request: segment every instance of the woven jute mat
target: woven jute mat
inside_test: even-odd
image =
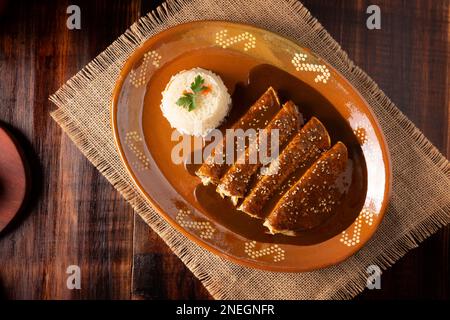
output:
[[[94,60],[65,84],[50,98],[58,107],[51,115],[84,154],[115,187],[149,225],[170,247],[173,251],[202,282],[215,299],[311,299],[352,298],[366,287],[366,268],[375,263],[383,269],[388,267],[423,240],[450,221],[450,166],[448,161],[398,109],[367,75],[350,61],[347,55],[325,30],[299,2],[291,0],[263,0],[259,1],[239,0],[216,1],[206,0],[181,0],[168,2],[136,23]],[[110,105],[113,89],[121,67],[133,51],[149,38],[161,31],[175,25],[194,20],[226,20],[252,24],[281,34],[296,40],[300,45],[308,47],[325,59],[348,79],[359,91],[370,105],[378,118],[387,139],[393,163],[393,185],[390,205],[382,223],[372,240],[361,250],[344,262],[325,269],[303,273],[281,273],[261,271],[242,267],[212,254],[193,243],[174,229],[158,215],[136,189],[122,164],[115,147],[110,122]]]

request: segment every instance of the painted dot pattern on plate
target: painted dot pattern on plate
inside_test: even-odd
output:
[[[138,159],[138,160],[131,163],[133,167],[134,167],[139,171],[141,171],[149,169],[149,160],[145,155],[140,149],[139,146],[142,142],[143,140],[139,135],[137,131],[132,131],[127,133],[126,134],[125,139],[125,143],[126,145]]]
[[[364,146],[368,156],[372,155],[373,151],[376,147],[374,143],[374,134],[372,129],[371,131],[371,125],[367,118],[363,116],[355,116],[359,114],[359,108],[351,101],[349,101],[344,104],[354,116],[352,117],[350,123],[353,129],[353,132],[361,146]]]
[[[257,259],[266,256],[272,256],[274,262],[279,262],[285,259],[285,251],[276,244],[266,248],[258,250],[255,249],[257,241],[252,241],[250,242],[246,242],[244,245],[244,250],[247,255],[253,259]]]
[[[363,223],[367,224],[370,227],[373,223],[373,218],[374,214],[369,208],[364,208],[361,212],[358,217],[355,221],[353,225],[353,231],[351,237],[346,230],[342,232],[340,240],[343,244],[349,247],[354,246],[360,243],[360,239]]]
[[[137,88],[143,85],[147,82],[147,72],[150,64],[157,68],[160,66],[161,55],[156,52],[157,51],[152,50],[144,54],[141,66],[134,70],[131,70],[130,75],[130,82]]]
[[[329,70],[326,66],[321,64],[307,63],[308,54],[302,53],[295,53],[295,54],[291,61],[297,71],[302,71],[318,73],[314,80],[316,83],[321,82],[325,84],[327,83],[331,75]]]
[[[360,144],[360,145],[364,145],[368,140],[367,136],[366,129],[362,127],[358,127],[352,131],[354,132],[354,133],[357,139]]]
[[[176,217],[176,220],[182,227],[201,231],[199,235],[201,239],[211,239],[215,231],[215,229],[211,224],[209,221],[193,221],[189,219],[189,217],[191,213],[191,211],[187,209],[180,209]]]
[[[234,36],[228,36],[228,30],[221,30],[215,34],[215,43],[225,49],[234,45],[243,42],[244,44],[244,51],[247,51],[251,49],[256,48],[256,37],[250,33],[248,32],[244,32],[238,35]]]

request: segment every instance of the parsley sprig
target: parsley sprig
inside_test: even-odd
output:
[[[199,75],[197,75],[192,83],[191,82],[190,88],[192,92],[186,92],[177,100],[176,104],[185,108],[188,109],[189,112],[193,110],[197,107],[196,104],[196,98],[198,94],[209,89],[207,86],[204,86],[204,82],[205,80]]]

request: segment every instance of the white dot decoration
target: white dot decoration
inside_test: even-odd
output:
[[[318,84],[320,82],[326,84],[328,81],[331,75],[329,70],[326,66],[322,64],[318,64],[308,63],[307,62],[308,55],[304,53],[295,53],[291,61],[297,71],[311,72],[318,73],[314,80]]]
[[[149,51],[143,55],[143,59],[141,64],[138,68],[131,70],[130,75],[130,82],[137,88],[143,85],[147,82],[147,72],[150,65],[156,68],[160,66],[161,55],[154,51]]]
[[[250,33],[249,32],[245,32],[235,36],[228,36],[228,30],[225,29],[220,31],[215,34],[215,43],[225,49],[234,45],[243,42],[244,44],[244,51],[247,51],[251,49],[256,48],[256,37]]]
[[[373,220],[374,214],[369,208],[363,208],[359,215],[353,224],[353,229],[351,237],[347,231],[347,230],[343,231],[341,235],[340,242],[349,247],[354,246],[360,243],[360,237],[363,224],[364,223],[370,226],[373,224]]]
[[[284,250],[276,244],[262,249],[258,250],[255,249],[257,242],[255,241],[251,241],[249,242],[245,242],[244,246],[244,250],[247,255],[251,258],[253,259],[257,259],[266,256],[272,256],[274,262],[279,262],[285,259],[285,250]]]
[[[142,142],[142,139],[136,131],[132,131],[125,134],[125,144],[132,152],[137,159],[137,161],[135,161],[131,162],[132,166],[138,170],[139,171],[141,171],[149,169],[149,160],[145,155],[141,149],[139,147]]]
[[[357,128],[353,130],[354,133],[357,139],[360,144],[360,145],[364,145],[368,141],[367,134],[365,128],[361,127],[357,127]]]
[[[187,209],[180,209],[176,217],[176,220],[182,227],[200,231],[200,235],[199,233],[200,238],[205,239],[211,239],[215,231],[215,229],[211,224],[209,221],[192,221],[189,217],[190,213],[191,215],[191,211]]]

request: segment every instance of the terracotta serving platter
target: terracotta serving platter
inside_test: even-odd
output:
[[[273,271],[294,272],[313,270],[341,262],[356,252],[371,238],[381,221],[387,205],[390,190],[391,168],[388,149],[379,125],[367,103],[350,83],[326,62],[309,50],[290,40],[268,31],[251,26],[217,21],[200,21],[174,27],[158,34],[147,41],[131,55],[121,72],[115,88],[112,104],[112,123],[117,147],[124,164],[137,187],[163,218],[197,244],[212,252],[241,265]],[[197,66],[213,71],[222,78],[233,98],[233,109],[223,128],[229,126],[270,86],[276,88],[283,102],[290,99],[295,102],[306,119],[315,116],[321,120],[330,133],[332,143],[341,140],[347,145],[352,166],[351,183],[338,212],[320,226],[295,237],[280,235],[269,235],[260,221],[234,209],[230,201],[220,198],[212,188],[202,186],[200,180],[193,172],[195,168],[188,165],[174,163],[171,159],[172,150],[180,141],[171,139],[172,129],[160,110],[161,94],[172,75]]]

